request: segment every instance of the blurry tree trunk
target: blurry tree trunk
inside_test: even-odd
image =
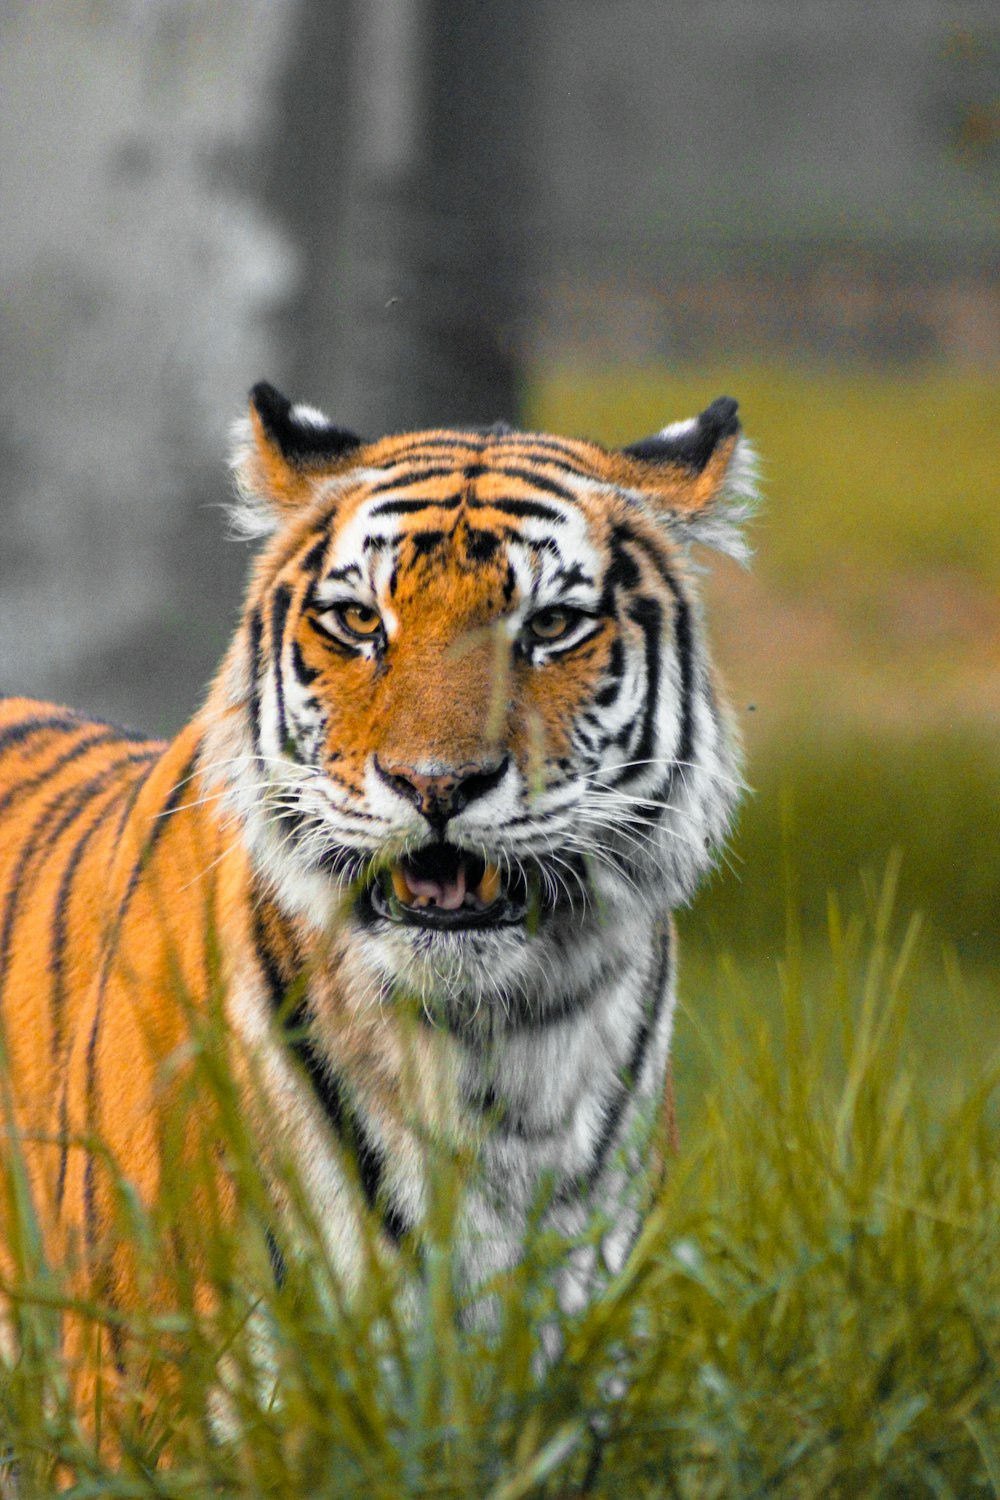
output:
[[[254,374],[270,368],[274,355],[272,319],[293,287],[295,250],[260,200],[259,161],[273,130],[270,97],[295,26],[292,8],[265,0],[210,6],[199,0],[143,0],[143,4],[51,4],[10,0],[0,7],[0,175],[4,189],[0,315],[0,445],[4,486],[0,495],[0,690],[49,697],[157,732],[173,732],[192,711],[229,638],[248,563],[245,550],[227,542],[218,503],[228,497],[224,434]]]
[[[300,44],[291,60],[286,91],[286,135],[289,145],[276,180],[283,213],[304,253],[303,283],[289,327],[291,393],[325,406],[334,420],[368,434],[432,424],[517,419],[520,405],[519,355],[525,300],[525,236],[533,140],[533,7],[530,0],[485,7],[458,0],[355,0],[330,17],[329,0],[303,0]]]

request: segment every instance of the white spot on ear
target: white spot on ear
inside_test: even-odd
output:
[[[662,428],[657,435],[661,439],[675,440],[688,435],[698,426],[699,418],[695,417],[677,421]]]
[[[333,425],[327,416],[317,409],[305,404],[296,404],[290,410],[289,417],[299,425],[314,429],[328,430]]]

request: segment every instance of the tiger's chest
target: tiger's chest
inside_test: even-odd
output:
[[[270,1121],[281,1124],[283,1140],[323,1229],[331,1258],[349,1286],[362,1277],[366,1238],[373,1217],[384,1243],[420,1242],[435,1212],[435,1192],[444,1179],[460,1184],[448,1237],[459,1281],[470,1292],[494,1272],[517,1264],[529,1221],[536,1218],[570,1238],[598,1219],[612,1259],[621,1262],[637,1227],[642,1161],[662,1096],[674,1005],[669,927],[660,923],[636,948],[632,958],[565,997],[557,1013],[533,1010],[528,1004],[455,1028],[425,1009],[398,1014],[390,1004],[352,1009],[340,995],[340,1010],[350,1023],[330,1025],[331,994],[314,980],[313,1018],[293,1037],[276,1033],[268,995],[246,985],[233,1017],[257,1057]],[[567,1265],[570,1284],[580,1271]]]

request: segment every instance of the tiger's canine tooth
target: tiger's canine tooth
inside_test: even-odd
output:
[[[413,901],[414,897],[400,863],[395,861],[390,867],[390,872],[393,889],[398,901],[405,905],[410,905]]]
[[[491,905],[498,898],[501,887],[501,874],[498,866],[486,862],[484,873],[476,889],[475,893],[478,899],[486,905]]]

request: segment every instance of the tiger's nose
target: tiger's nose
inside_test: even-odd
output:
[[[376,754],[374,761],[375,771],[391,788],[417,807],[438,834],[442,836],[447,821],[461,812],[472,802],[497,786],[506,772],[510,759],[509,754],[493,764],[464,764],[456,768],[448,768],[428,774],[406,765],[380,761]]]

